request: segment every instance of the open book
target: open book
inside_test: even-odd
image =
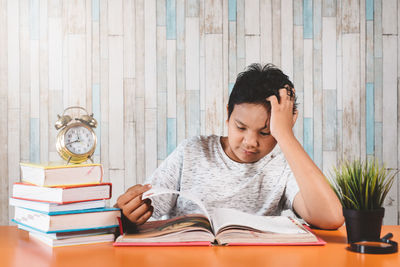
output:
[[[122,234],[116,240],[113,246],[154,246],[177,245],[275,245],[324,245],[325,242],[312,233],[308,228],[304,226],[295,219],[283,216],[259,216],[246,213],[236,210],[223,208],[215,209],[211,215],[208,212],[202,202],[195,197],[182,192],[171,190],[158,188],[154,188],[142,194],[144,199],[164,194],[176,194],[189,199],[198,205],[205,214],[194,214],[186,215],[166,220],[154,221],[150,221],[137,227],[137,232],[132,234]]]

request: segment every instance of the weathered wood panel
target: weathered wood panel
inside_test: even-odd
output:
[[[30,153],[30,84],[30,18],[29,1],[25,0],[20,2],[19,15],[20,34],[19,36],[20,40],[19,44],[20,64],[20,107],[20,120],[21,124],[20,135],[20,143],[21,147],[20,151],[21,155],[21,160],[29,161]]]
[[[312,62],[313,56],[313,43],[311,39],[304,39],[304,117],[312,118],[313,116],[313,60]]]
[[[145,108],[145,73],[144,69],[145,59],[145,30],[144,25],[145,21],[144,14],[144,0],[139,0],[134,3],[136,4],[135,9],[135,38],[136,42],[135,57],[136,61],[135,66],[135,74],[136,102],[135,106],[136,122],[136,129],[139,129],[136,133],[136,183],[142,183],[145,178],[145,129],[145,122],[144,118]]]
[[[394,35],[398,34],[398,24],[396,23],[398,19],[398,9],[399,1],[397,0],[384,0],[382,3],[382,33],[385,34],[394,34]]]
[[[304,118],[303,113],[304,115],[304,53],[303,30],[303,26],[294,26],[294,47],[293,80],[292,80],[295,86],[297,98],[299,115],[296,122],[294,129],[295,135],[302,145],[304,143],[303,138],[304,124],[303,120]]]
[[[222,27],[223,21],[222,23],[223,13],[223,0],[205,0],[205,13],[204,17],[205,21],[205,33],[208,34],[218,34],[216,33],[222,34]]]
[[[273,29],[272,26],[272,5],[271,0],[264,0],[260,2],[260,47],[262,48],[260,52],[260,63],[271,63],[272,61],[272,34]]]
[[[117,36],[109,35],[109,86],[110,90],[108,102],[109,104],[109,147],[109,169],[124,169],[124,160],[121,160],[121,156],[124,155],[124,92],[123,69],[123,46],[122,36]]]
[[[206,49],[205,60],[205,68],[208,70],[205,77],[206,91],[206,133],[209,134],[213,133],[217,134],[221,134],[223,130],[223,112],[226,110],[223,106],[223,95],[222,64],[223,66],[222,57],[222,34],[206,34],[205,45]]]
[[[7,0],[0,0],[0,47],[3,49],[0,49],[0,111],[2,115],[0,118],[0,140],[0,147],[1,151],[7,151],[7,153],[0,153],[0,183],[5,186],[0,187],[0,205],[1,209],[0,218],[0,224],[5,225],[9,224],[9,208],[8,204],[9,192],[8,158],[8,34],[7,23],[8,17]]]
[[[99,128],[101,135],[99,142],[100,146],[100,161],[104,167],[104,177],[109,180],[109,134],[108,130],[109,112],[109,67],[109,61],[108,40],[109,42],[108,31],[107,0],[101,0],[99,7],[99,23],[100,59],[100,67],[99,71],[100,79],[100,109],[101,116],[99,122]]]
[[[6,148],[8,168],[8,182],[5,184],[8,189],[8,196],[11,192],[12,186],[13,183],[18,181],[20,172],[18,166],[20,159],[20,123],[19,119],[20,115],[20,85],[19,74],[20,70],[19,37],[19,3],[16,1],[7,1],[7,32],[8,34],[6,48],[7,46],[7,64],[8,68],[7,73],[7,79],[8,83],[6,88],[2,89],[7,91],[7,112],[4,114],[8,114],[7,123],[1,126],[6,127],[7,131],[7,148]],[[12,217],[12,209],[6,209],[2,215]],[[38,49],[38,41],[36,40],[36,46]],[[39,146],[34,148],[39,150]],[[40,95],[38,91],[36,95]],[[7,199],[5,203],[9,203]],[[10,214],[6,214],[7,210]]]
[[[360,159],[365,160],[366,158],[366,120],[364,119],[366,116],[366,88],[365,84],[366,78],[366,22],[365,24],[366,18],[366,6],[365,1],[360,1],[360,13],[359,11],[360,21],[365,22],[360,24],[360,96],[359,94],[360,102],[360,110],[361,114],[360,129]]]
[[[360,9],[360,1],[343,0],[342,2],[341,0],[342,8],[342,32],[345,33],[359,33],[360,29],[359,13]]]
[[[360,62],[359,34],[356,33],[352,34],[343,34],[343,65],[346,66],[346,71],[343,71],[343,88],[346,88],[346,94],[343,94],[343,156],[350,160],[355,159],[359,159],[360,155],[360,110],[360,78],[359,80],[360,70],[359,66]]]
[[[166,30],[166,26],[158,26],[157,29],[157,94],[157,155],[157,159],[160,160],[165,159],[167,155],[167,114],[167,49]]]
[[[281,56],[281,68],[284,73],[289,76],[290,79],[293,80],[293,66],[294,50],[294,46],[293,42],[294,40],[293,35],[294,37],[293,28],[293,0],[283,0],[281,3],[281,51],[282,51]]]
[[[313,105],[314,109],[313,120],[314,137],[313,141],[314,151],[314,161],[318,167],[322,169],[323,159],[323,138],[322,134],[323,130],[322,122],[323,118],[322,116],[323,110],[322,104],[323,100],[323,95],[322,90],[323,86],[322,81],[322,1],[314,1],[313,4],[313,69]]]
[[[382,124],[383,153],[382,158],[388,168],[392,168],[396,169],[398,162],[397,157],[398,127],[398,112],[397,97],[398,93],[397,84],[397,60],[392,60],[397,58],[397,36],[383,35],[383,98],[382,100],[384,104],[382,112],[384,113]],[[392,188],[388,195],[387,200],[385,203],[385,209],[387,212],[385,219],[385,224],[396,224],[398,220],[397,208],[398,200],[397,188],[395,184]]]
[[[41,0],[39,14],[40,18],[39,23],[40,27],[39,42],[39,82],[40,106],[39,110],[40,114],[40,162],[47,162],[49,159],[49,125],[50,127],[49,118],[49,64],[48,41],[48,22],[47,5],[47,1]],[[86,86],[82,87],[85,89]]]
[[[133,1],[128,0],[124,0],[123,5],[123,48],[124,74],[124,78],[135,78],[135,62],[136,64],[135,55],[135,30],[136,26],[135,21],[135,6]]]
[[[272,36],[272,63],[279,67],[281,67],[281,46],[282,48],[281,41],[282,43],[281,34],[281,1],[279,0],[272,0],[272,29],[273,27]]]
[[[246,66],[251,65],[249,64],[255,63],[260,61],[260,37],[256,35],[250,35],[245,37],[246,53],[246,58],[245,63],[246,61]]]
[[[185,32],[185,64],[186,90],[190,90],[199,91],[200,89],[200,75],[199,77],[200,64],[199,29],[199,17],[187,17],[185,23],[186,23]]]
[[[124,10],[123,0],[108,0],[108,31],[109,35],[122,35],[124,30],[124,22],[124,18],[123,14]],[[153,1],[148,1],[151,2]]]
[[[177,103],[177,115],[176,123],[177,127],[177,142],[178,144],[183,141],[186,137],[186,95],[185,80],[186,82],[185,73],[185,27],[186,29],[185,20],[185,0],[177,0],[176,17],[176,81]]]
[[[259,35],[260,33],[260,5],[259,0],[246,0],[245,3],[245,15],[244,13],[245,21],[245,34],[248,35]]]

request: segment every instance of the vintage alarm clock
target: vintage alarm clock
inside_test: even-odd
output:
[[[55,128],[59,131],[56,142],[56,149],[60,156],[69,163],[81,163],[86,161],[89,159],[93,162],[92,158],[91,158],[95,150],[97,142],[97,138],[93,129],[97,127],[97,122],[94,118],[92,113],[90,116],[85,108],[78,106],[72,106],[65,109],[62,115],[57,115],[58,119],[55,124]],[[65,114],[67,110],[78,109],[84,110],[86,114],[82,115],[77,118],[72,119],[71,116]]]

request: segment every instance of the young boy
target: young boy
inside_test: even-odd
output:
[[[232,208],[258,215],[279,215],[283,209],[291,209],[310,224],[323,229],[335,229],[343,224],[342,206],[322,173],[309,157],[293,134],[292,128],[297,118],[295,91],[291,82],[283,72],[272,65],[262,66],[254,63],[238,76],[227,105],[228,119],[227,118],[228,136],[222,137],[214,135],[189,138],[180,144],[148,179],[146,185],[137,185],[130,188],[118,198],[116,206],[122,209],[123,215],[134,224],[139,225],[147,221],[152,215],[156,218],[166,214],[172,217],[188,213],[199,213],[198,207],[186,199],[176,196],[154,201],[153,206],[149,199],[141,200],[142,193],[150,189],[152,185],[191,193],[201,200],[210,211],[214,208]]]

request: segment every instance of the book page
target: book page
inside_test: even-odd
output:
[[[306,233],[306,231],[294,222],[290,218],[282,216],[261,216],[245,213],[237,210],[224,208],[219,208],[221,209],[216,209],[212,215],[213,220],[213,224],[216,234],[223,228],[229,226],[247,227],[266,232],[289,234]]]
[[[166,220],[154,221],[150,221],[138,226],[137,227],[137,233],[125,235],[138,238],[144,238],[161,236],[173,233],[178,233],[188,231],[203,230],[208,232],[212,234],[210,222],[204,215],[200,214],[192,214],[188,215],[185,215],[170,219]]]
[[[176,194],[181,196],[187,199],[192,201],[199,206],[204,213],[204,214],[208,219],[211,223],[211,218],[206,208],[200,199],[199,199],[195,196],[184,192],[158,187],[154,187],[142,194],[142,200],[156,196],[162,195],[165,194]]]

